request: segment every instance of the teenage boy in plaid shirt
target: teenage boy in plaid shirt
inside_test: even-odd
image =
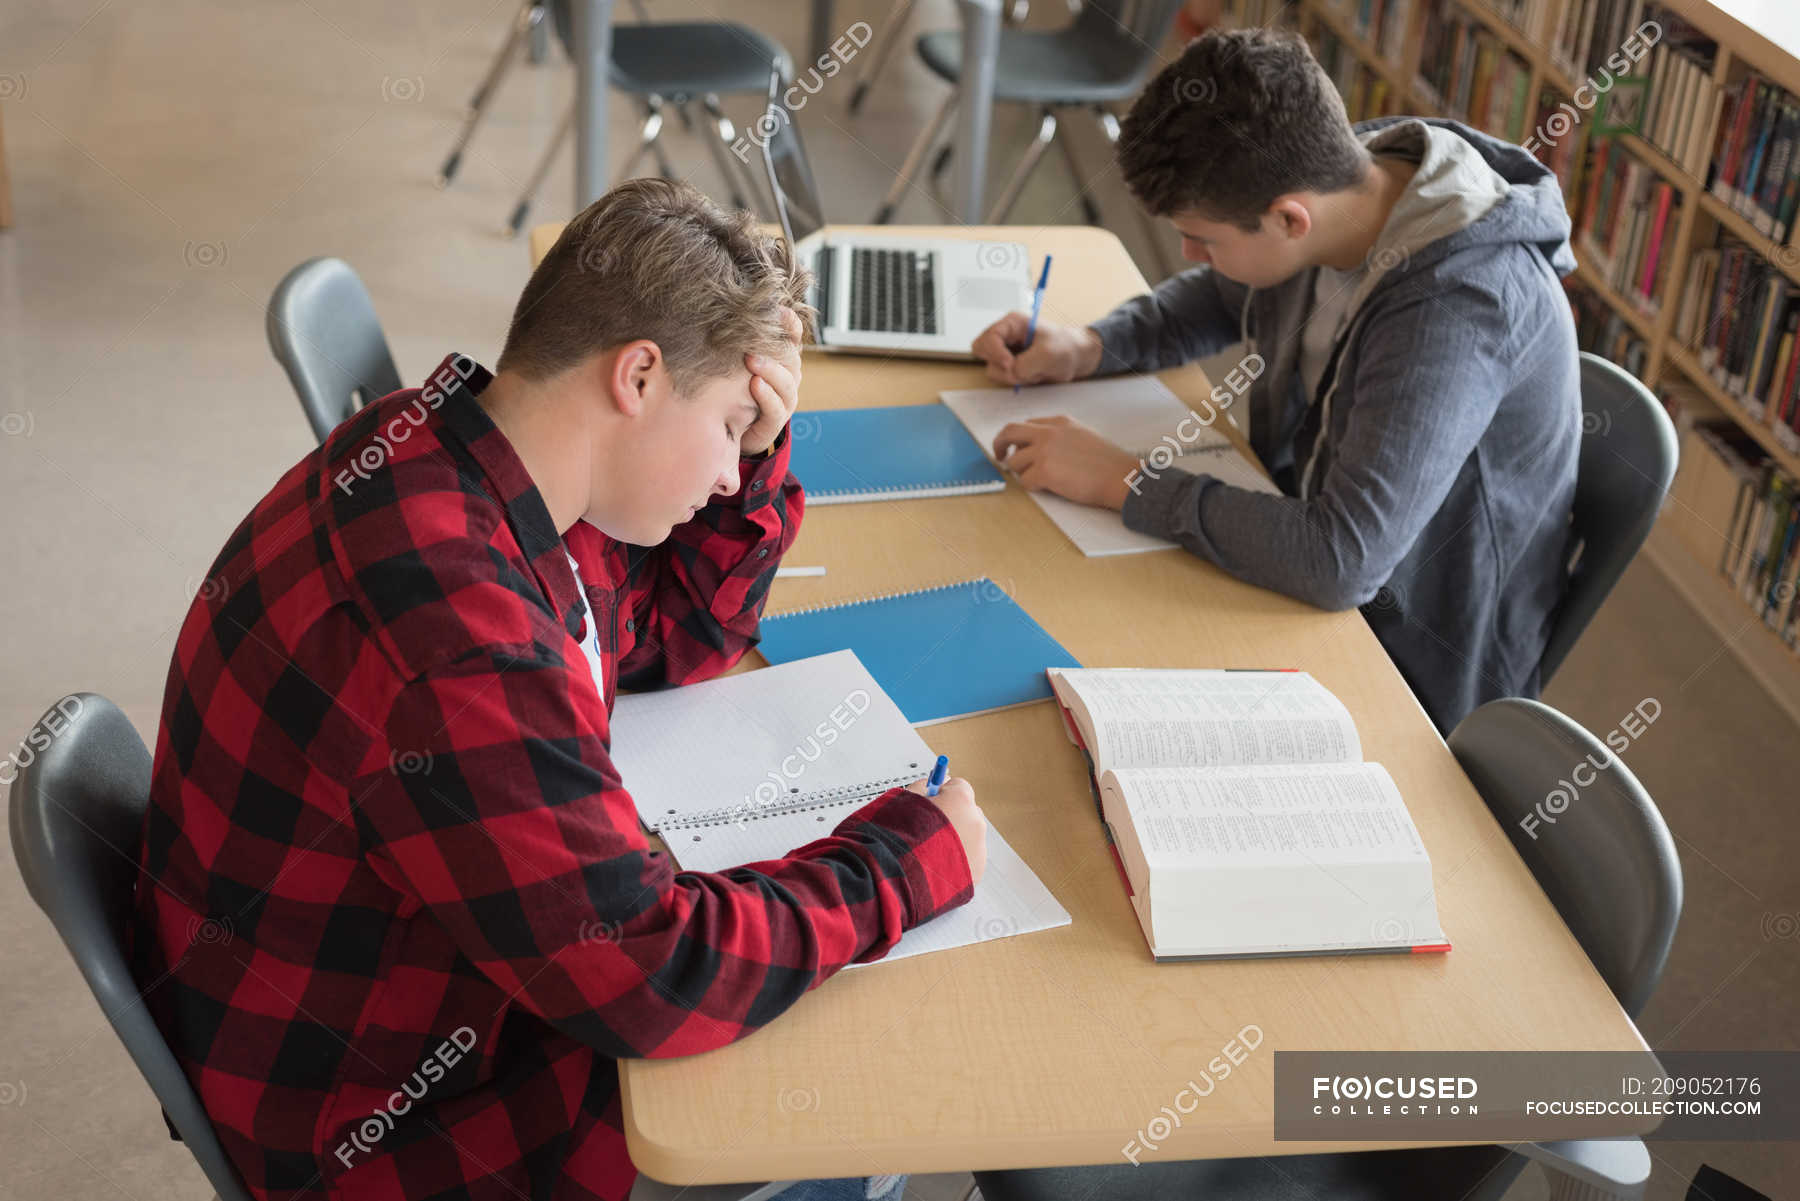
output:
[[[806,274],[743,213],[728,216],[687,185],[641,179],[618,187],[574,220],[526,285],[495,372],[452,353],[419,389],[392,394],[353,416],[278,482],[227,541],[180,633],[167,684],[144,839],[136,937],[139,983],[254,1197],[625,1199],[635,1180],[621,1128],[616,1059],[704,1052],[754,1031],[847,964],[881,958],[907,929],[967,900],[985,864],[984,820],[966,781],[950,781],[935,799],[895,788],[789,857],[717,873],[682,873],[649,845],[609,753],[609,715],[617,689],[674,686],[720,674],[751,648],[774,569],[797,533],[804,497],[789,469],[787,422],[797,404]],[[899,1178],[799,1182],[784,1197],[898,1196]]]

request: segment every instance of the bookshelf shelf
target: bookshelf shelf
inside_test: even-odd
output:
[[[1759,255],[1781,270],[1792,280],[1800,283],[1800,250],[1776,242],[1758,231],[1741,215],[1721,201],[1709,191],[1701,191],[1698,199],[1703,210],[1735,237],[1750,245]]]
[[[1652,338],[1655,315],[1644,311],[1619,294],[1583,257],[1585,250],[1577,242],[1573,247],[1577,257],[1576,277],[1585,286],[1599,295],[1642,337],[1648,340]]]
[[[1700,388],[1721,411],[1754,438],[1773,459],[1791,474],[1800,475],[1800,457],[1783,446],[1773,431],[1765,422],[1757,420],[1737,398],[1720,386],[1702,366],[1691,350],[1672,341],[1665,348],[1665,355],[1682,373],[1685,378]]]
[[[1800,725],[1800,672],[1793,667],[1794,656],[1776,633],[1767,628],[1759,618],[1747,608],[1728,582],[1706,564],[1702,564],[1674,532],[1669,520],[1670,510],[1665,509],[1664,515],[1652,529],[1643,549],[1648,558],[1796,723]]]
[[[1702,188],[1701,183],[1685,172],[1659,149],[1635,134],[1623,134],[1618,136],[1618,140],[1631,154],[1647,164],[1687,199]]]

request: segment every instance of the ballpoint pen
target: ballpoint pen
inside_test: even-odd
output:
[[[1019,349],[1021,353],[1032,345],[1046,287],[1052,257],[1047,253],[1044,264],[1034,292],[1033,301],[1026,337]],[[1015,395],[1019,392],[1020,385],[1016,381],[1012,388]]]

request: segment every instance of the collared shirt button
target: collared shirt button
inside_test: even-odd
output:
[[[761,480],[754,480],[751,485],[751,492],[758,492],[762,490],[765,482]]]
[[[758,559],[766,558],[768,553],[768,548],[765,547],[758,550]]]
[[[634,619],[628,618],[625,623],[625,628],[627,632],[633,632],[635,628]]]

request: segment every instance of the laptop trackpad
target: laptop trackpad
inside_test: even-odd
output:
[[[1003,277],[973,275],[960,278],[953,292],[953,298],[957,308],[989,311],[1004,311],[1019,303],[1020,289],[1018,282]]]

